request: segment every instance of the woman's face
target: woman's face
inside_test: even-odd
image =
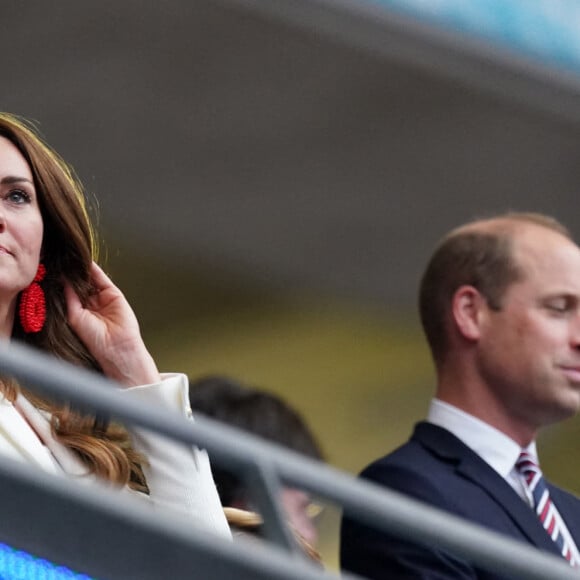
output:
[[[40,258],[43,236],[43,222],[39,207],[31,170],[28,164],[17,148],[6,137],[0,137],[0,302],[12,301],[16,299],[17,294],[31,283],[36,273]]]

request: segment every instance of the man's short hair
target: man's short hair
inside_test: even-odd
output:
[[[419,312],[424,331],[436,364],[442,361],[448,350],[448,322],[453,295],[461,286],[470,285],[477,289],[485,298],[490,308],[497,310],[501,309],[503,297],[508,287],[515,282],[522,279],[523,273],[520,266],[514,259],[513,248],[514,233],[520,225],[535,225],[549,229],[571,239],[570,231],[553,217],[535,213],[521,213],[511,212],[483,220],[478,220],[457,228],[443,238],[429,261],[421,280],[419,294]]]

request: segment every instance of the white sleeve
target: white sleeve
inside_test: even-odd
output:
[[[231,538],[231,533],[224,514],[213,478],[207,453],[197,447],[189,446],[144,429],[131,427],[130,431],[134,447],[147,458],[148,464],[144,468],[150,493],[150,500],[153,505],[168,511],[185,515],[195,523],[222,536]],[[129,396],[156,407],[174,412],[193,421],[188,394],[189,385],[187,377],[182,374],[163,374],[161,383],[129,388],[123,391]]]

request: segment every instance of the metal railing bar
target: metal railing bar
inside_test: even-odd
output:
[[[265,542],[248,540],[251,544],[227,541],[182,517],[175,517],[142,504],[141,500],[126,493],[122,494],[95,482],[85,485],[47,473],[41,473],[30,465],[3,458],[0,467],[0,539],[13,547],[97,577],[118,580],[137,577],[141,580],[156,580],[161,577],[183,580],[194,578],[284,580],[330,580],[336,576],[305,560],[299,560],[280,548]],[[203,571],[204,562],[208,569]]]
[[[177,420],[173,414],[160,412],[145,405],[130,401],[107,380],[81,369],[67,365],[48,356],[20,345],[10,344],[0,346],[0,370],[4,373],[12,374],[44,391],[100,411],[111,413],[121,419],[151,429],[185,443],[195,444],[207,449],[213,461],[225,465],[229,468],[255,464],[257,460],[268,463],[276,469],[282,479],[342,505],[346,513],[375,527],[427,545],[441,548],[484,568],[519,578],[523,576],[532,580],[543,580],[548,577],[554,580],[577,580],[577,575],[563,559],[540,551],[528,545],[491,531],[397,493],[357,479],[352,476],[236,430],[206,419],[199,419],[193,424],[185,420]]]
[[[279,501],[274,498],[279,498],[281,489],[279,478],[275,470],[265,462],[255,460],[249,471],[246,465],[244,479],[250,498],[263,519],[262,529],[265,538],[296,555],[301,552],[289,529],[282,512]]]

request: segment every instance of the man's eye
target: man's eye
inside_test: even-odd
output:
[[[561,300],[557,301],[551,302],[547,304],[547,308],[552,311],[558,313],[564,313],[569,310],[570,306],[570,304],[565,300]]]

